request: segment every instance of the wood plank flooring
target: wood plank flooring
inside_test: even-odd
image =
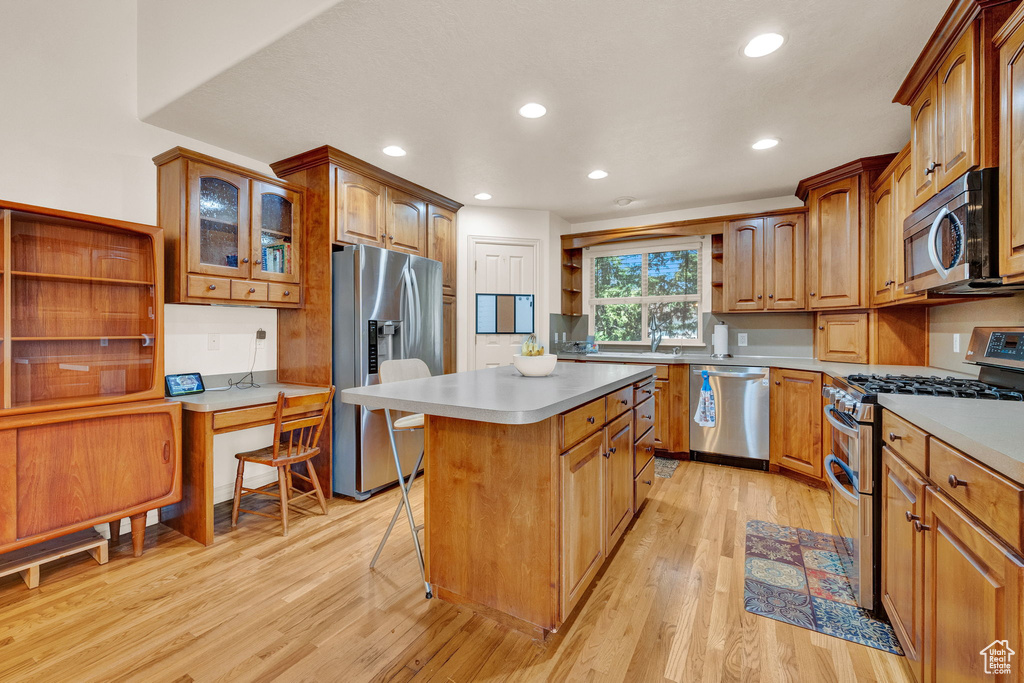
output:
[[[406,525],[399,523],[375,571],[367,567],[399,496],[397,489],[360,504],[338,499],[330,501],[330,515],[295,518],[288,538],[281,537],[276,521],[243,515],[238,531],[229,531],[228,506],[217,510],[217,543],[206,549],[164,526],[150,527],[143,558],[132,558],[129,539],[111,551],[111,562],[99,567],[89,558],[70,558],[44,568],[40,588],[29,592],[17,576],[0,578],[0,681],[620,681],[911,681],[901,657],[750,614],[742,609],[745,521],[759,519],[824,531],[829,529],[828,495],[785,477],[684,461],[670,480],[657,478],[650,499],[572,619],[544,643],[437,600],[424,600]],[[422,506],[422,487],[416,483],[414,502]]]

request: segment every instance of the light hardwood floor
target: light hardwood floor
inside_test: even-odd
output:
[[[374,572],[367,566],[399,495],[396,489],[364,503],[332,500],[329,515],[296,518],[288,538],[281,538],[277,521],[244,515],[236,532],[229,532],[228,508],[218,509],[216,544],[205,549],[161,525],[149,530],[144,557],[133,559],[128,538],[112,551],[110,564],[99,566],[86,556],[44,566],[40,588],[28,592],[17,576],[0,579],[0,681],[354,681],[375,680],[498,681],[598,680],[619,681],[910,681],[901,657],[750,614],[742,609],[745,520],[759,519],[819,530],[829,530],[828,495],[780,476],[684,461],[671,480],[657,479],[650,499],[573,618],[543,643],[437,600],[424,600],[406,526],[399,525]],[[417,483],[414,500],[420,508],[423,488]]]

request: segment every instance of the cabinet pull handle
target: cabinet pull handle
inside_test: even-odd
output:
[[[170,450],[170,444],[169,440],[164,442],[162,458],[165,464],[169,463],[171,459]]]
[[[589,417],[587,417],[587,422],[591,424],[594,424],[595,422],[595,417],[591,416]]]
[[[954,474],[950,474],[947,480],[951,488],[966,487],[968,483],[958,479]]]
[[[652,485],[652,480],[645,480],[644,483],[646,485]]]
[[[617,449],[615,448],[617,447],[611,447],[609,450],[609,455],[615,453]]]
[[[918,519],[913,521],[915,531],[919,532],[923,532],[931,529],[931,527],[927,525],[922,524]]]
[[[242,261],[244,263],[249,263],[249,258],[245,257]]]
[[[910,511],[905,511],[905,515],[907,522],[913,522],[920,519],[920,517],[914,514]]]
[[[216,285],[214,284],[210,284],[209,286],[209,290],[214,290],[216,289]]]
[[[641,417],[646,420],[652,419],[652,416],[650,415],[642,415]]]
[[[249,289],[249,293],[255,293],[255,288],[250,287]]]
[[[895,434],[894,432],[890,431],[888,435],[890,442],[894,442],[898,440],[902,440],[902,436],[900,435]]]
[[[928,175],[932,174],[936,171],[937,167],[941,166],[942,164],[933,161],[929,165],[925,170],[925,174]]]
[[[626,400],[620,400],[621,405],[628,405],[628,401]]]

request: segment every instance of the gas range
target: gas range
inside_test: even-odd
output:
[[[1024,395],[1021,391],[977,380],[951,377],[912,375],[904,375],[852,374],[843,379],[852,388],[860,391],[865,396],[860,400],[866,400],[873,395],[884,394],[923,395],[994,400],[1024,401]]]

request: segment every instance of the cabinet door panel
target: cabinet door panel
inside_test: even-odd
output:
[[[564,621],[599,569],[605,556],[603,463],[604,433],[599,431],[561,456],[562,526],[561,616]]]
[[[770,310],[800,310],[806,307],[805,259],[806,251],[806,235],[804,215],[799,214],[791,216],[766,217],[764,232],[764,260],[766,308]]]
[[[1022,582],[1024,575],[1021,559],[1007,550],[968,516],[951,504],[933,488],[927,487],[925,497],[925,533],[924,682],[976,681],[989,679],[984,670],[985,660],[980,651],[998,640],[1006,640],[1011,648],[1021,641],[1020,611]],[[1014,675],[1019,670],[1017,661],[1012,661]]]
[[[443,370],[445,374],[456,372],[456,341],[457,337],[456,322],[455,297],[444,295],[442,299],[443,337]]]
[[[906,263],[903,236],[904,221],[912,213],[914,206],[914,184],[912,160],[908,153],[903,161],[896,166],[893,176],[895,204],[895,222],[893,228],[893,252],[894,268],[896,283],[894,297],[898,300],[919,296],[913,293],[908,294],[904,288],[906,281]]]
[[[267,183],[254,181],[252,196],[252,277],[256,279],[287,283],[299,283],[301,270],[302,202],[300,193]]]
[[[1024,27],[1016,30],[1000,49],[1002,107],[1000,125],[1000,240],[1000,275],[1019,278],[1024,274],[1024,102]]]
[[[175,483],[179,460],[176,441],[178,428],[171,413],[128,415],[50,424],[23,428],[18,431],[17,464],[19,496],[17,528],[20,539],[85,522],[168,496],[175,492]]]
[[[457,237],[454,213],[445,209],[431,205],[428,209],[428,219],[429,247],[427,257],[442,262],[442,288],[444,294],[454,296],[456,292],[457,244]]]
[[[772,463],[817,479],[822,479],[822,463],[821,426],[822,414],[821,401],[822,378],[820,373],[793,370],[771,369],[772,383],[770,397],[770,459]]]
[[[808,256],[809,263],[808,282],[810,309],[842,307],[855,307],[861,305],[861,251],[860,247],[861,231],[860,188],[859,177],[851,177],[811,191],[808,201],[810,209],[809,243]]]
[[[925,482],[886,446],[883,450],[881,503],[882,555],[881,587],[883,604],[917,679],[921,680],[922,669],[924,576],[923,534],[916,531],[912,521],[924,518],[924,496]]]
[[[894,287],[895,203],[893,188],[893,177],[889,176],[874,192],[872,198],[872,217],[871,240],[872,256],[871,271],[871,288],[872,304],[876,305],[890,302],[893,298]]]
[[[727,310],[736,311],[764,310],[763,290],[764,254],[763,243],[764,219],[759,218],[750,220],[730,222],[724,236],[724,264],[725,268],[724,289],[725,305]]]
[[[604,457],[606,497],[606,548],[610,552],[618,541],[632,517],[634,488],[633,444],[632,417],[629,413],[613,422],[606,428],[606,439],[607,447]]]
[[[935,194],[935,176],[933,162],[936,162],[936,137],[937,119],[936,86],[934,79],[925,88],[911,106],[912,125],[911,134],[913,176],[914,180],[914,202],[915,208]]]
[[[373,246],[383,246],[382,241],[385,227],[385,186],[379,182],[350,171],[338,168],[335,172],[336,230],[335,239],[340,242],[352,244],[365,244]]]
[[[425,202],[398,190],[387,188],[387,209],[385,226],[387,233],[387,248],[419,256],[427,256],[427,210]]]
[[[966,32],[940,67],[937,82],[937,123],[936,140],[937,148],[935,177],[936,191],[940,190],[969,170],[977,166],[979,137],[976,118],[977,103],[975,43],[978,27],[975,23]]]
[[[868,315],[864,313],[828,313],[818,315],[816,335],[818,360],[860,363],[867,363],[869,358],[869,340]]]
[[[670,380],[657,380],[656,385],[656,391],[654,395],[654,401],[655,413],[653,438],[655,449],[672,450],[669,444],[671,431],[669,407],[671,403]]]
[[[197,162],[189,162],[188,169],[189,200],[187,228],[189,272],[247,278],[250,272],[249,179],[229,171]]]

